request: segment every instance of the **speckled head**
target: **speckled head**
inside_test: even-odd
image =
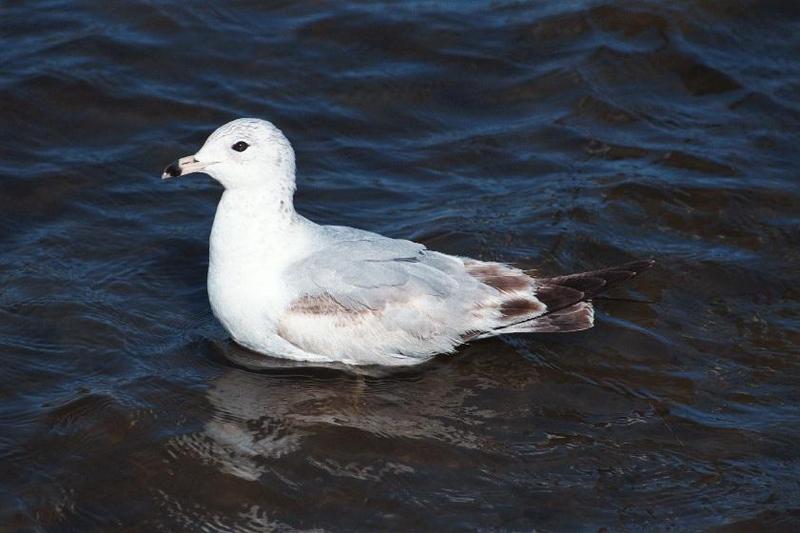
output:
[[[220,127],[210,135],[202,147],[195,155],[182,158],[169,165],[162,175],[163,180],[196,172],[204,172],[219,182],[227,189],[234,189],[277,186],[294,188],[295,164],[294,152],[288,140],[278,128],[268,121],[254,118],[242,118],[230,122]]]

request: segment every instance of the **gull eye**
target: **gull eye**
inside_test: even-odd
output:
[[[246,150],[249,146],[249,144],[243,141],[239,141],[230,147],[234,150],[238,152],[242,152]]]

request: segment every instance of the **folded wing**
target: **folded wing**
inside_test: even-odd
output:
[[[560,277],[538,278],[509,265],[450,256],[428,250],[422,245],[349,228],[327,226],[320,238],[324,242],[315,253],[292,265],[286,277],[296,297],[286,308],[278,325],[278,335],[308,352],[332,354],[344,360],[362,361],[367,359],[378,364],[407,364],[409,358],[422,359],[437,353],[447,353],[465,341],[507,333],[576,331],[592,327],[594,316],[591,299],[615,284],[630,278],[652,265],[650,261],[631,263],[618,267]]]

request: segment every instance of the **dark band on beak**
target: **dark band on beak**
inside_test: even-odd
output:
[[[162,175],[162,179],[168,179],[198,172],[204,172],[207,167],[213,163],[197,161],[196,156],[188,156],[179,159],[166,167]]]
[[[182,174],[182,170],[180,165],[178,161],[176,160],[169,165],[164,169],[163,176],[172,178],[180,176]]]

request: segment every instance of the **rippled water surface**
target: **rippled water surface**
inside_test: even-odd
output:
[[[626,530],[790,528],[800,520],[800,180],[800,37],[800,11],[793,2],[739,0],[464,2],[224,2],[212,7],[196,2],[42,2],[5,1],[0,9],[0,358],[0,530],[58,531],[443,530]],[[352,225],[421,242],[441,251],[515,263],[553,275],[653,256],[659,265],[614,295],[649,303],[601,302],[597,328],[584,333],[493,338],[401,373],[270,365],[255,372],[253,354],[234,346],[209,312],[205,284],[208,236],[220,188],[203,175],[165,184],[158,179],[165,163],[195,151],[213,128],[237,116],[267,117],[284,130],[298,151],[299,211],[320,222]]]

